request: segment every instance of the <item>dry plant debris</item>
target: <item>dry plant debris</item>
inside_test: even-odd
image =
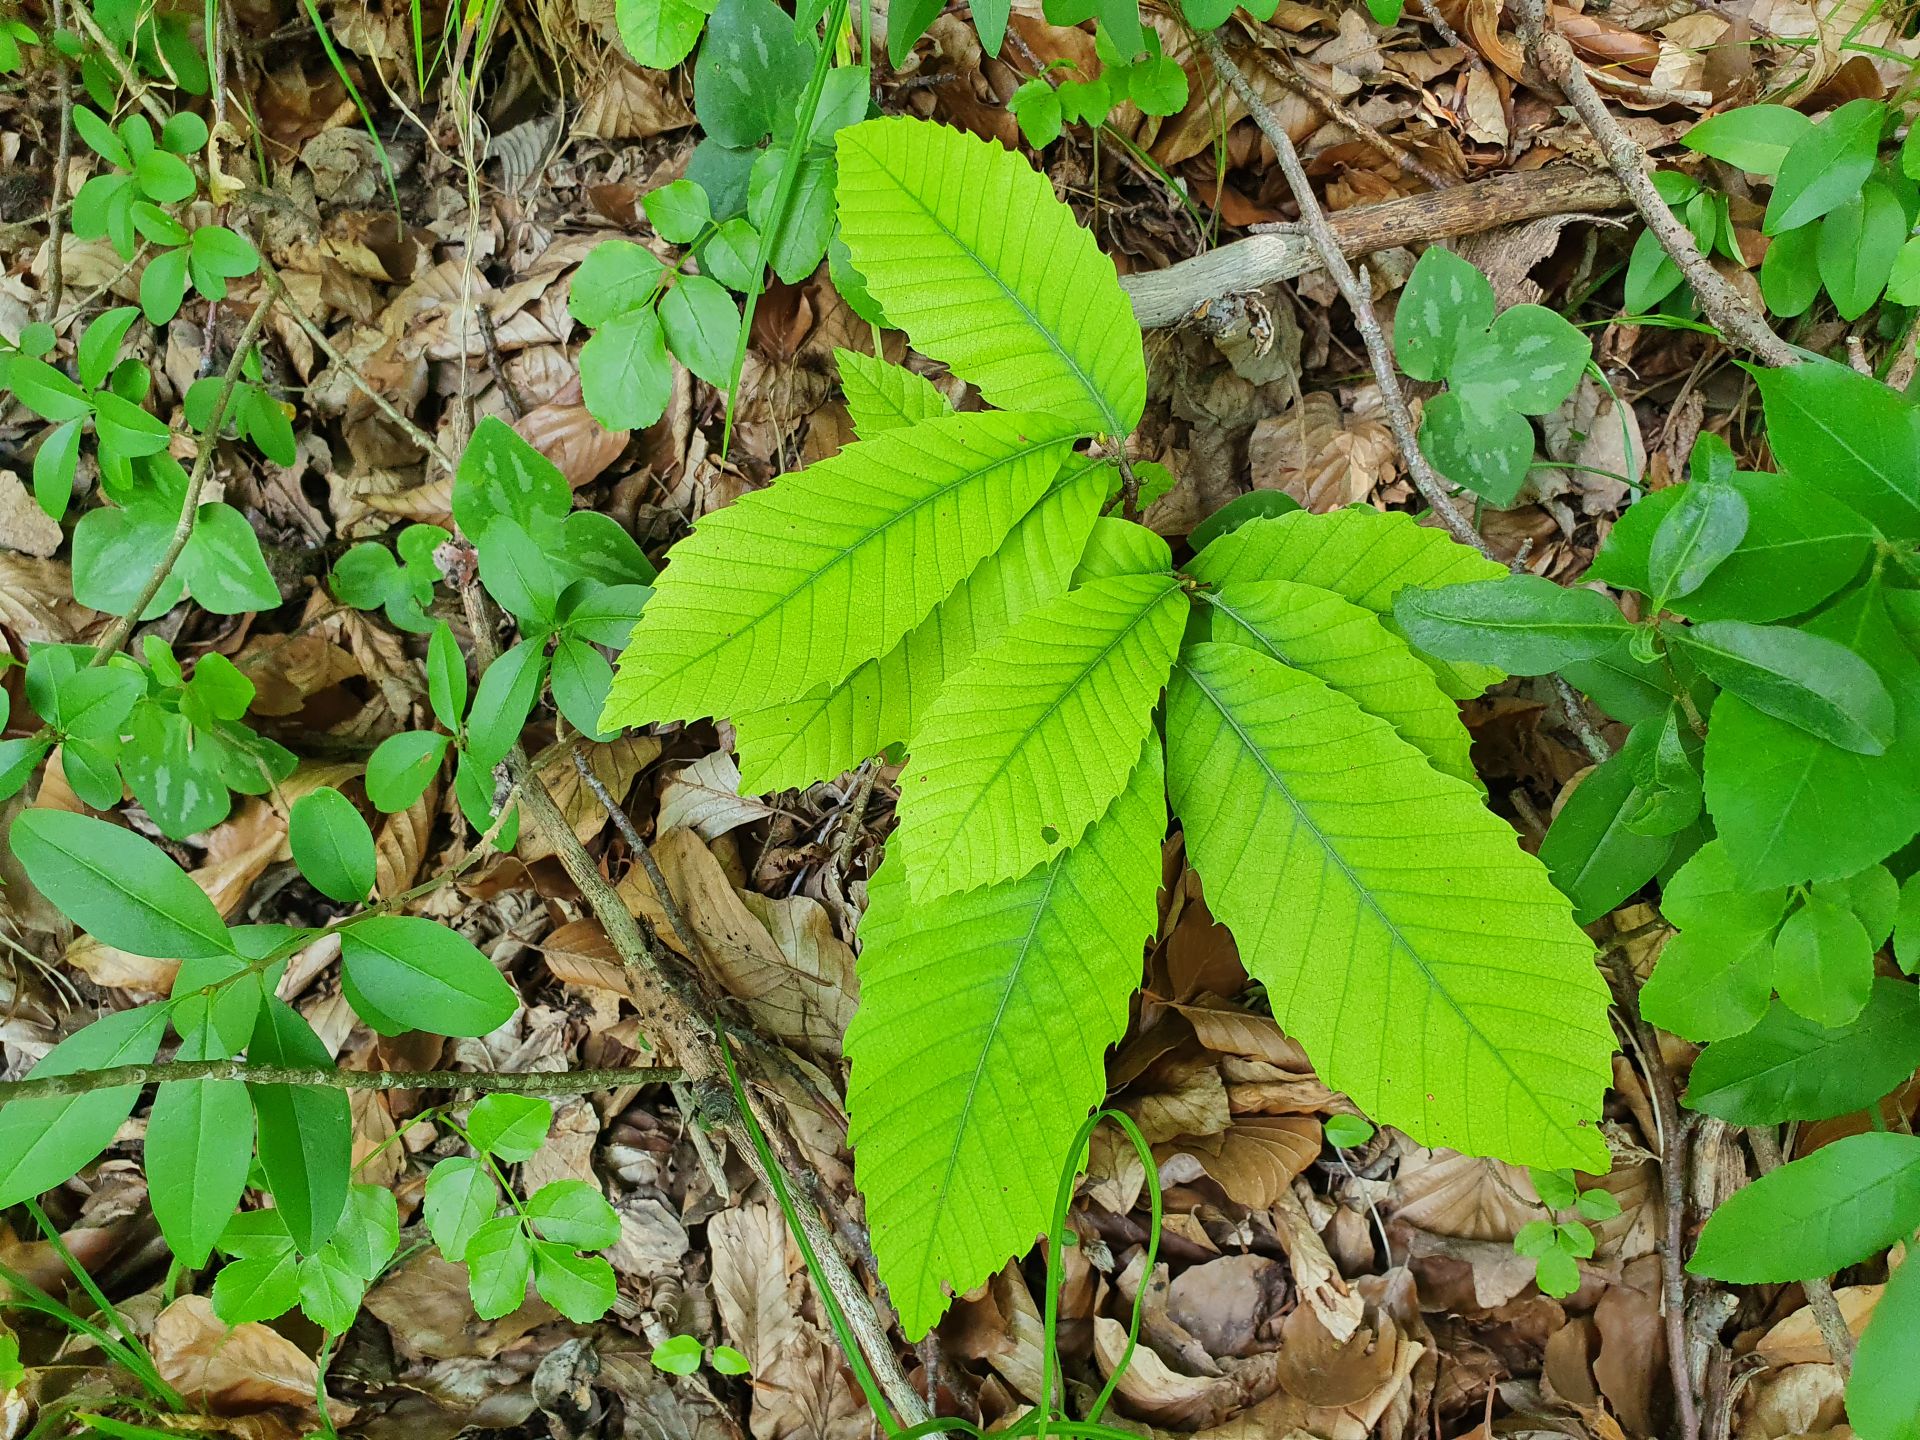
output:
[[[1748,370],[1830,356],[1905,388],[1920,292],[1912,7],[1782,0],[1389,3],[1142,4],[1137,45],[1117,47],[1130,5],[799,5],[807,43],[824,12],[853,84],[807,90],[808,56],[738,61],[750,0],[539,0],[244,0],[198,5],[19,0],[0,21],[0,485],[0,761],[27,771],[0,813],[99,817],[163,850],[226,926],[310,927],[273,982],[343,1093],[355,1175],[394,1229],[335,1326],[298,1309],[228,1324],[209,1263],[169,1263],[142,1143],[166,1120],[143,1101],[74,1179],[0,1213],[0,1440],[51,1434],[419,1437],[463,1434],[853,1440],[881,1433],[838,1316],[895,1414],[1005,1428],[1055,1402],[1078,1416],[1110,1385],[1102,1434],[1739,1440],[1920,1434],[1920,1397],[1847,1389],[1871,1345],[1916,1345],[1911,1219],[1803,1283],[1687,1273],[1703,1225],[1753,1178],[1863,1136],[1911,1137],[1920,1106],[1920,1019],[1887,1018],[1872,1094],[1788,1126],[1738,1097],[1707,1105],[1695,1059],[1745,1028],[1665,1026],[1660,988],[1728,983],[1662,958],[1709,922],[1659,903],[1706,834],[1692,829],[1566,837],[1620,767],[1637,724],[1569,663],[1457,693],[1472,749],[1457,771],[1567,888],[1611,986],[1618,1049],[1599,1122],[1610,1173],[1531,1170],[1373,1127],[1282,1026],[1177,832],[1164,842],[1139,987],[1105,1063],[1105,1103],[1134,1125],[1156,1173],[1114,1125],[1093,1132],[1056,1254],[1039,1234],[912,1344],[879,1277],[848,1138],[847,1065],[869,888],[909,788],[895,747],[829,781],[742,794],[775,767],[723,718],[600,732],[605,634],[552,627],[551,703],[467,685],[531,627],[497,586],[455,472],[488,431],[519,437],[564,483],[551,548],[600,556],[600,579],[639,585],[701,521],[870,435],[844,352],[907,365],[915,415],[981,411],[983,390],[886,330],[837,238],[819,150],[781,200],[782,160],[819,107],[931,121],[1025,155],[1111,261],[1145,336],[1144,410],[1103,507],[1142,521],[1184,564],[1232,514],[1415,513],[1513,576],[1621,597],[1636,622],[1700,587],[1591,565],[1689,479],[1792,467]],[[1540,306],[1584,327],[1577,372],[1544,403],[1499,411],[1525,435],[1512,485],[1474,493],[1434,436],[1461,407],[1462,371],[1409,357],[1433,321],[1412,304],[1425,254],[1471,261],[1493,307]],[[192,955],[91,934],[0,844],[0,1101],[58,1092],[8,1087],[87,1023],[167,999]],[[434,1166],[474,1154],[489,1096],[536,1095],[545,1133],[493,1151],[514,1192],[589,1195],[606,1302],[585,1320],[553,1276],[501,1298],[436,1245]],[[318,796],[340,797],[372,841],[357,901],[458,937],[510,993],[504,1017],[452,1038],[370,1023],[334,922],[353,908],[298,853]],[[173,674],[165,702],[181,772],[219,719],[272,774],[204,810],[73,743],[29,750],[56,721],[29,657],[123,648]],[[1863,826],[1888,837],[1850,869],[1905,883],[1882,928],[1855,921],[1815,877],[1801,913],[1868,932],[1861,1004],[1911,1007],[1920,918],[1912,774],[1888,776]],[[129,514],[120,447],[168,460],[190,496],[166,556],[103,552],[90,516]],[[1920,503],[1920,433],[1873,518],[1899,637],[1920,644],[1912,541],[1886,515]],[[50,433],[46,387],[85,385],[100,443]],[[656,323],[619,308],[620,285],[679,275]],[[209,557],[209,511],[259,543]],[[168,1050],[230,1085],[255,1063]],[[1699,765],[1684,723],[1652,764]],[[87,344],[105,314],[128,316],[105,358]],[[790,1230],[775,1178],[808,1224]]]

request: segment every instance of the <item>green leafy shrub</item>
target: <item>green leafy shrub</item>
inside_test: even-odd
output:
[[[72,592],[80,604],[136,622],[155,619],[189,596],[203,610],[222,615],[275,609],[282,598],[251,523],[226,502],[200,500],[185,514],[195,483],[169,451],[176,433],[146,407],[154,380],[148,364],[124,353],[136,325],[169,323],[191,288],[210,301],[226,297],[226,280],[255,273],[260,257],[246,239],[218,225],[187,231],[171,210],[195,198],[199,184],[185,157],[206,143],[206,125],[190,112],[175,115],[156,133],[141,113],[112,125],[84,106],[74,110],[74,126],[89,148],[112,168],[89,179],[74,197],[73,228],[79,238],[106,236],[123,259],[136,263],[147,247],[138,306],[115,306],[91,318],[74,343],[70,371],[56,362],[59,340],[53,324],[28,325],[15,346],[0,348],[0,388],[47,424],[33,453],[32,490],[39,507],[56,521],[67,518],[89,436],[102,503],[84,510],[72,526]],[[222,655],[205,655],[188,675],[164,639],[148,636],[140,660],[67,646],[34,646],[27,665],[27,699],[41,722],[35,733],[0,743],[0,799],[16,793],[57,745],[68,782],[88,805],[110,809],[130,790],[168,837],[184,838],[226,818],[233,794],[264,794],[292,770],[295,757],[243,723],[254,688]],[[189,387],[182,408],[203,450],[218,443],[214,413],[226,401],[217,429],[244,437],[275,463],[293,464],[296,446],[286,406],[265,386],[259,352],[248,345],[228,377],[206,376]],[[110,35],[137,16],[102,6],[98,17]],[[139,22],[165,59],[174,30]]]
[[[1920,1006],[1913,983],[1880,973],[1876,955],[1888,941],[1901,971],[1920,971],[1920,887],[1913,844],[1920,817],[1920,406],[1876,381],[1827,360],[1755,372],[1778,474],[1738,471],[1725,441],[1702,435],[1686,483],[1650,494],[1625,511],[1588,576],[1642,597],[1635,623],[1604,594],[1517,576],[1400,592],[1394,611],[1406,635],[1436,656],[1492,661],[1515,673],[1559,672],[1632,730],[1622,751],[1588,774],[1564,804],[1540,851],[1583,922],[1597,919],[1657,877],[1664,920],[1675,927],[1639,997],[1645,1019],[1705,1046],[1694,1066],[1685,1103],[1738,1125],[1769,1126],[1877,1111],[1920,1065]],[[1832,1143],[1740,1192],[1712,1215],[1691,1265],[1697,1272],[1742,1284],[1811,1279],[1869,1259],[1920,1226],[1920,1144],[1906,1135],[1862,1135]],[[1861,1344],[1848,1393],[1850,1421],[1871,1440],[1909,1435],[1916,1401],[1912,1365],[1900,1358],[1920,1306],[1920,1271],[1900,1265]],[[1566,1236],[1531,1230],[1543,1267]]]
[[[1761,227],[1769,242],[1758,273],[1767,309],[1783,318],[1804,314],[1824,289],[1840,316],[1850,322],[1865,314],[1883,296],[1903,305],[1920,304],[1920,241],[1911,234],[1920,215],[1920,147],[1910,135],[1897,158],[1881,158],[1881,143],[1898,116],[1885,101],[1861,98],[1848,101],[1817,121],[1779,103],[1745,106],[1705,119],[1682,138],[1687,147],[1773,183]],[[1655,177],[1664,197],[1679,208],[1703,251],[1717,250],[1738,265],[1746,263],[1735,237],[1726,199],[1688,177],[1670,173]],[[1638,240],[1629,269],[1627,298],[1630,308],[1649,309],[1680,289],[1683,279],[1649,232]]]
[[[924,1333],[955,1291],[976,1284],[1045,1228],[1053,1176],[1103,1087],[1102,1052],[1120,1036],[1153,919],[1169,795],[1209,897],[1286,1027],[1361,1107],[1427,1141],[1549,1165],[1606,1166],[1594,1121],[1609,1069],[1605,987],[1546,872],[1482,806],[1450,694],[1477,694],[1498,671],[1424,659],[1400,634],[1390,611],[1400,589],[1502,573],[1441,533],[1368,511],[1255,516],[1216,538],[1181,571],[1158,536],[1099,512],[1119,481],[1113,464],[1074,453],[1081,440],[1123,441],[1146,400],[1140,333],[1110,264],[1037,172],[999,147],[922,122],[873,119],[838,133],[838,220],[854,266],[891,322],[999,409],[955,415],[925,381],[871,359],[840,357],[858,442],[703,519],[673,553],[617,670],[603,725],[731,716],[748,789],[806,784],[903,744],[899,820],[863,926],[861,1010],[847,1036],[853,1143],[881,1267],[910,1336]]]
[[[1765,1176],[1733,1195],[1712,1214],[1688,1267],[1692,1272],[1739,1284],[1780,1283],[1823,1278],[1904,1242],[1909,1248],[1905,1260],[1892,1270],[1856,1351],[1845,1391],[1850,1426],[1868,1440],[1896,1440],[1912,1434],[1920,1403],[1920,1373],[1912,1362],[1912,1342],[1920,1323],[1920,1266],[1913,1261],[1913,1236],[1920,1227],[1920,1136],[1869,1132],[1840,1139]],[[1902,986],[1906,1008],[1915,1004],[1911,986]]]
[[[1571,1170],[1543,1170],[1534,1168],[1528,1173],[1542,1207],[1556,1215],[1572,1210],[1576,1218],[1564,1220],[1550,1218],[1528,1221],[1517,1233],[1513,1242],[1514,1253],[1535,1260],[1537,1285],[1544,1294],[1560,1299],[1574,1294],[1581,1284],[1578,1261],[1593,1256],[1597,1238],[1587,1222],[1611,1219],[1623,1213],[1617,1199],[1605,1188],[1579,1189]]]
[[[420,607],[432,598],[435,550],[447,533],[431,526],[407,526],[397,541],[404,565],[374,541],[353,548],[336,569],[333,588],[342,601],[365,608],[382,606],[406,628],[428,631],[427,677],[430,708],[444,731],[403,731],[382,741],[369,758],[366,779],[368,797],[382,812],[402,811],[418,800],[452,750],[456,754],[455,795],[471,825],[484,833],[496,823],[494,768],[517,742],[531,712],[549,687],[556,708],[583,736],[605,739],[599,720],[614,674],[602,647],[617,647],[629,635],[649,596],[654,570],[631,536],[608,515],[571,509],[571,492],[559,470],[501,420],[490,418],[477,426],[456,474],[452,509],[462,531],[476,545],[480,580],[490,594],[519,624],[521,639],[485,669],[470,697],[467,663],[446,623],[428,621]],[[495,837],[500,849],[512,848],[518,819],[510,814]]]
[[[187,1267],[202,1267],[215,1251],[227,1258],[211,1291],[216,1313],[229,1324],[274,1318],[297,1304],[310,1320],[337,1336],[349,1327],[368,1287],[395,1257],[400,1231],[391,1192],[354,1182],[347,1092],[317,1082],[208,1078],[168,1080],[157,1087],[146,1131],[146,1170],[154,1213],[171,1250]],[[69,918],[107,945],[180,962],[169,1000],[106,1015],[58,1044],[27,1075],[31,1079],[151,1062],[171,1028],[180,1062],[245,1058],[252,1066],[332,1070],[333,1058],[305,1020],[273,993],[287,959],[324,932],[282,925],[226,926],[205,894],[157,848],[123,828],[85,816],[35,808],[16,817],[7,840],[32,883]],[[588,1254],[617,1240],[618,1220],[600,1192],[577,1181],[555,1181],[521,1202],[499,1166],[528,1159],[546,1139],[552,1112],[544,1099],[492,1093],[474,1105],[463,1121],[439,1118],[480,1157],[443,1159],[428,1180],[427,1227],[450,1259],[467,1263],[478,1313],[493,1318],[519,1306],[531,1274],[548,1303],[573,1319],[595,1320],[613,1303],[613,1276],[605,1259]],[[373,905],[339,923],[343,991],[360,1018],[381,1034],[484,1035],[511,1019],[519,1000],[482,952],[450,929]],[[114,1138],[142,1094],[138,1083],[10,1102],[0,1110],[0,1207],[31,1198],[88,1165]],[[375,841],[356,808],[338,792],[321,788],[295,804],[289,838],[294,861],[317,890],[346,905],[365,906],[375,882]],[[274,1208],[234,1213],[248,1188],[272,1194]]]

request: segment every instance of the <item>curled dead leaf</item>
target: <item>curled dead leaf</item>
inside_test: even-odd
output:
[[[514,429],[560,469],[571,487],[577,489],[593,481],[613,463],[626,448],[629,431],[605,429],[577,399],[572,403],[547,403],[535,407],[514,423]]]
[[[1233,1202],[1258,1210],[1274,1205],[1296,1177],[1306,1171],[1319,1156],[1322,1146],[1320,1121],[1304,1116],[1250,1116],[1237,1119],[1226,1129],[1211,1136],[1182,1136],[1153,1148],[1165,1181],[1180,1179],[1180,1171],[1172,1167],[1183,1157],[1219,1184]]]

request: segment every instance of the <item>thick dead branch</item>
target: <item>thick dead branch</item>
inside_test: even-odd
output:
[[[1593,175],[1567,165],[1452,186],[1448,189],[1343,211],[1327,221],[1341,254],[1352,258],[1408,244],[1468,235],[1551,215],[1619,210],[1627,205],[1626,189],[1610,175]],[[1303,275],[1323,265],[1305,226],[1293,233],[1254,235],[1160,270],[1122,277],[1139,323],[1146,329],[1174,325],[1210,302]]]

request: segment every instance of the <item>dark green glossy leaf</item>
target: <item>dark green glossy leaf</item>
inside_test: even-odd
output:
[[[1902,1084],[1920,1064],[1920,993],[1910,984],[1884,978],[1875,980],[1866,1008],[1846,1025],[1831,1029],[1801,1017],[1778,1001],[1748,1033],[1712,1044],[1694,1061],[1685,1098],[1688,1106],[1742,1127],[1828,1119],[1865,1109]]]
[[[285,1225],[302,1252],[312,1254],[329,1240],[345,1207],[351,1166],[352,1133],[347,1092],[326,1086],[249,1083],[257,1123],[259,1160]],[[334,1059],[304,1019],[277,997],[266,996],[248,1052],[249,1061],[262,1065],[333,1068]]]
[[[1681,649],[1712,680],[1759,711],[1799,727],[1815,737],[1852,752],[1872,756],[1882,755],[1895,736],[1895,707],[1885,685],[1869,663],[1837,641],[1792,627],[1723,620],[1665,629],[1669,643]]]
[[[350,905],[366,902],[376,877],[377,857],[373,834],[355,806],[336,789],[322,786],[297,800],[290,811],[289,843],[293,858],[307,880],[328,897]]]
[[[112,1141],[139,1097],[140,1086],[127,1084],[70,1095],[13,1101],[0,1108],[0,1207],[12,1205],[59,1185],[97,1157]],[[152,1062],[165,1029],[165,1007],[150,1005],[106,1015],[57,1044],[28,1071],[28,1079]]]
[[[65,914],[100,941],[135,954],[173,959],[230,954],[234,950],[225,925],[206,894],[157,847],[127,830],[94,818],[48,809],[22,811],[9,833],[12,850],[37,888]]]
[[[1590,660],[1609,651],[1631,633],[1632,627],[1608,596],[1595,590],[1563,587],[1536,575],[1519,575],[1427,589],[1408,587],[1397,594],[1393,613],[1402,631],[1416,647],[1440,658],[1493,664],[1514,674],[1545,674],[1574,661]]]
[[[1691,1272],[1734,1283],[1773,1283],[1824,1277],[1871,1257],[1920,1227],[1920,1136],[1870,1132],[1838,1140],[1759,1179],[1727,1198],[1709,1219],[1688,1267]]]
[[[341,930],[342,964],[357,989],[382,1015],[411,1028],[449,1036],[484,1036],[511,1018],[518,1005],[517,997],[486,956],[456,932],[425,918],[377,915],[350,925]]]

